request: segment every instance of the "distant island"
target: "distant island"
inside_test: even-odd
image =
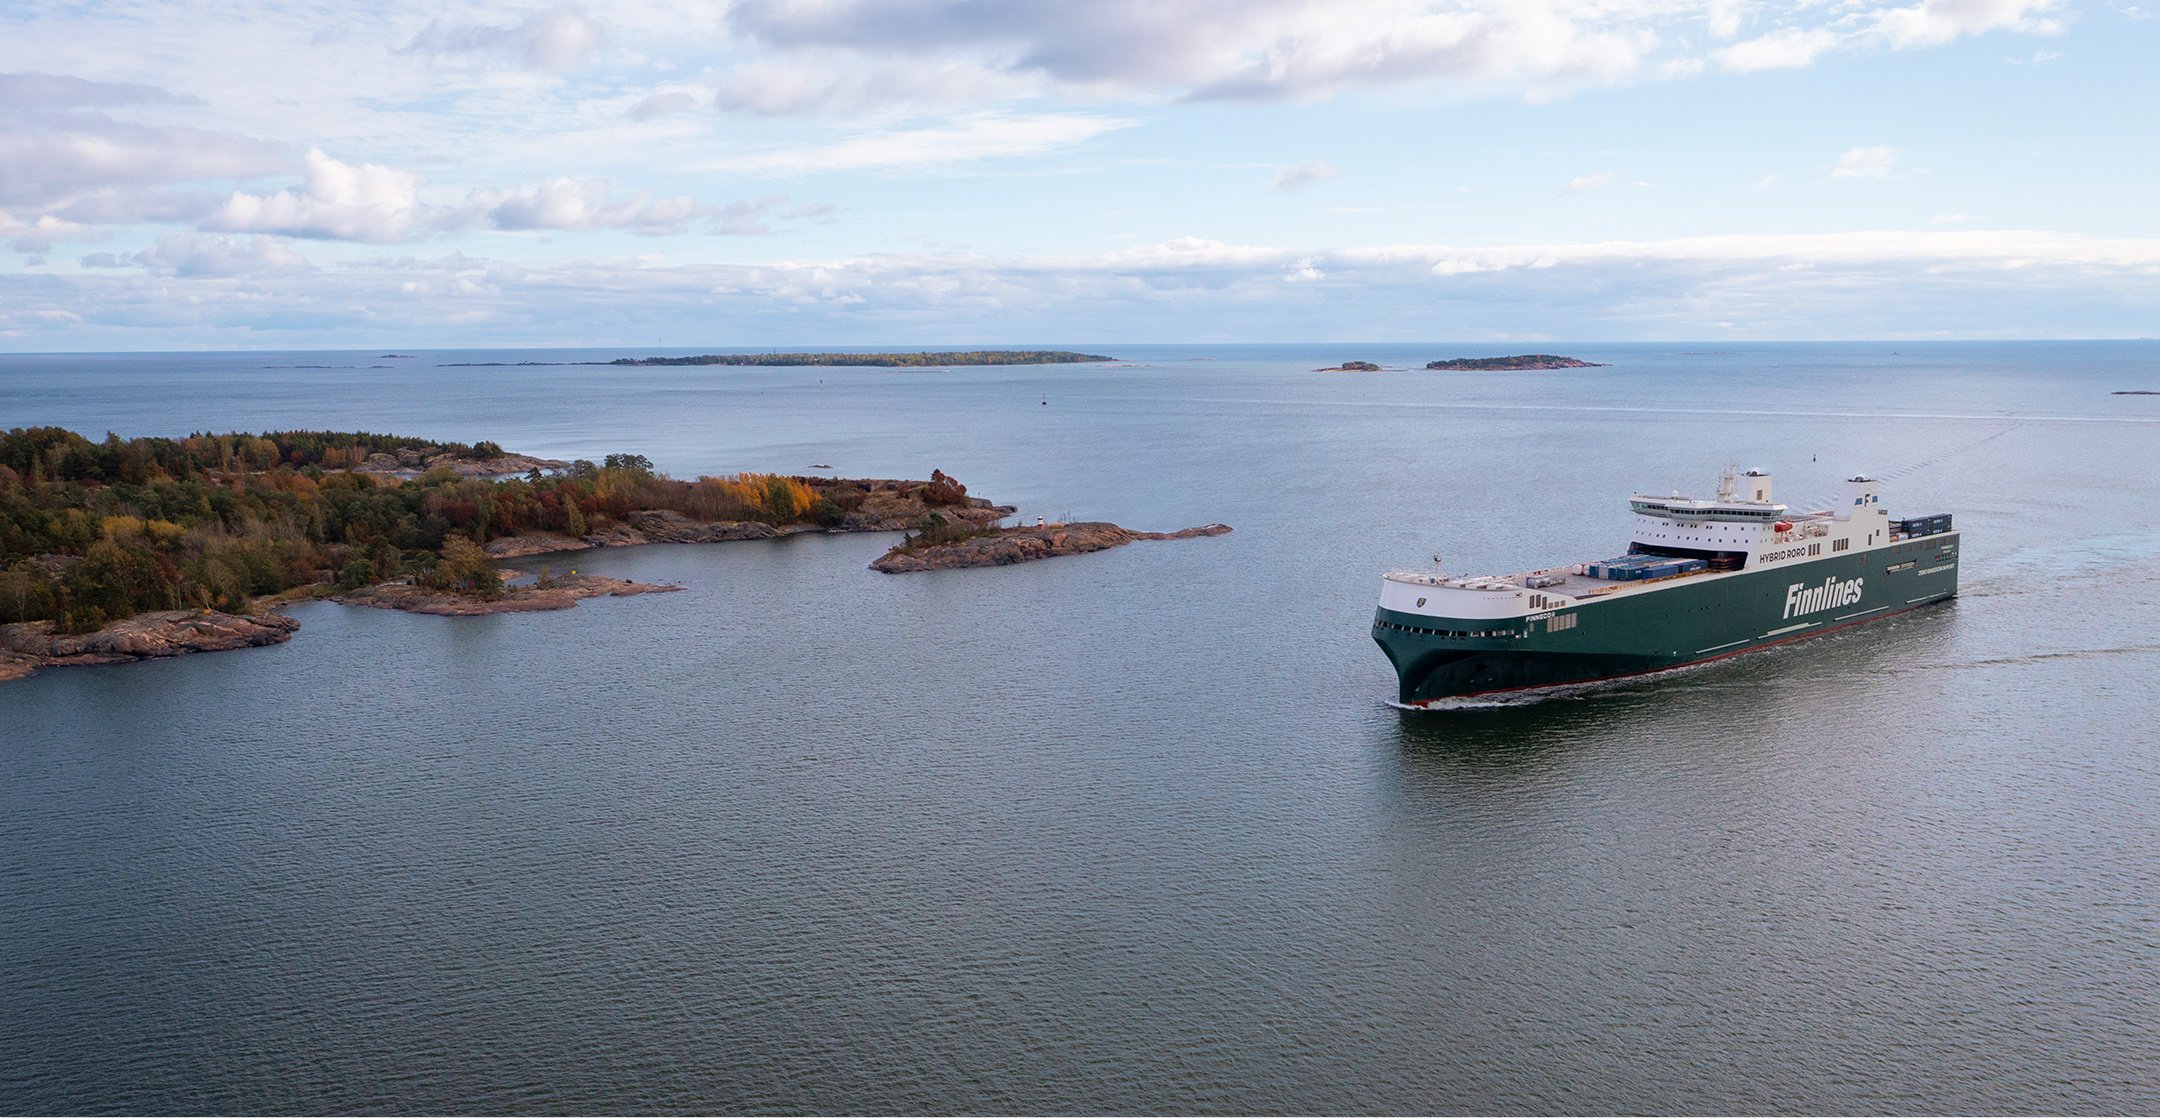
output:
[[[996,524],[1016,510],[969,494],[965,485],[936,469],[928,480],[860,479],[749,473],[684,481],[660,473],[639,453],[565,462],[508,453],[491,440],[468,444],[362,432],[292,431],[93,441],[61,427],[0,432],[0,681],[56,665],[101,664],[284,642],[300,625],[275,609],[305,599],[452,616],[568,608],[583,598],[664,592],[681,588],[541,568],[528,584],[498,562],[593,548],[774,538],[808,532],[906,532],[901,551],[927,555],[927,566],[996,565],[1162,537],[1103,525],[1058,526],[1040,543]],[[939,546],[1010,539],[1011,546],[980,562],[946,557]]]
[[[1606,367],[1609,363],[1588,362],[1569,357],[1542,354],[1480,358],[1460,358],[1432,361],[1425,366],[1429,370],[1465,371],[1514,371],[1601,367]]]
[[[1369,372],[1380,371],[1381,366],[1375,363],[1361,360],[1345,361],[1335,367],[1326,368],[1315,370],[1317,372]]]
[[[1116,358],[1068,351],[1025,351],[993,350],[981,351],[862,353],[711,354],[681,357],[618,358],[605,364],[621,366],[834,366],[919,367],[1058,364],[1108,362]]]
[[[2110,394],[2116,395],[2143,396],[2160,395],[2160,391],[2152,390],[2116,390]]]

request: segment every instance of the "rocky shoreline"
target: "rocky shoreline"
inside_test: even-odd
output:
[[[1539,371],[1567,369],[1608,367],[1609,363],[1590,362],[1570,357],[1547,354],[1527,354],[1485,358],[1457,358],[1432,361],[1424,367],[1429,370],[1462,371]]]
[[[495,538],[483,549],[491,559],[511,559],[562,552],[663,543],[706,543],[775,538],[815,532],[837,533],[906,531],[920,526],[931,511],[976,527],[987,527],[1016,511],[1013,506],[995,505],[983,498],[966,498],[964,504],[930,508],[916,496],[924,483],[889,479],[854,480],[853,484],[871,489],[861,508],[829,526],[809,523],[776,526],[762,521],[698,521],[671,510],[650,510],[630,513],[625,519],[578,538],[553,532]]]
[[[1033,527],[997,529],[959,541],[921,546],[899,545],[869,565],[884,574],[1009,565],[1033,560],[1105,550],[1140,540],[1172,540],[1224,535],[1233,530],[1229,526],[1217,523],[1166,533],[1133,531],[1108,522],[1081,522]]]
[[[584,535],[534,531],[493,539],[482,550],[495,563],[538,555],[660,543],[705,543],[777,538],[805,533],[918,532],[870,565],[886,573],[1003,565],[1119,547],[1137,540],[1181,539],[1227,534],[1229,526],[1214,524],[1168,533],[1138,532],[1100,521],[1003,529],[997,524],[1016,509],[967,495],[964,486],[935,471],[929,482],[888,479],[794,479],[821,494],[845,485],[844,504],[824,500],[827,513],[813,522],[703,521],[670,509],[644,509],[607,521]],[[199,609],[142,613],[85,634],[56,632],[52,620],[0,625],[0,681],[22,678],[44,667],[116,663],[282,643],[300,628],[299,620],[273,611],[288,603],[311,600],[440,616],[471,616],[566,609],[587,598],[631,596],[680,590],[680,585],[638,582],[588,574],[550,575],[522,584],[520,572],[505,570],[499,594],[490,578],[483,593],[470,581],[445,580],[457,590],[424,585],[422,576],[410,573],[352,590],[334,592],[325,569],[317,581],[261,598],[244,614]],[[561,468],[561,462],[510,455],[473,459],[426,447],[374,455],[354,473],[415,474],[444,469],[475,477]]]
[[[0,681],[22,678],[44,667],[111,664],[280,643],[290,639],[300,626],[298,620],[276,613],[241,615],[205,610],[146,612],[83,634],[55,633],[50,621],[24,622],[0,625]]]
[[[373,453],[363,462],[351,468],[354,473],[382,475],[410,479],[433,470],[448,470],[457,476],[483,479],[524,475],[536,470],[545,473],[566,470],[572,463],[512,453],[476,458],[430,447]]]
[[[406,581],[384,582],[328,598],[341,604],[441,616],[476,616],[515,612],[547,611],[571,608],[580,600],[596,597],[623,597],[682,590],[680,584],[644,583],[601,576],[574,574],[549,578],[540,583],[506,587],[501,598],[486,598],[457,592],[434,590]],[[517,572],[505,571],[504,575],[514,577]]]

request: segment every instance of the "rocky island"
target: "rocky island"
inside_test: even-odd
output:
[[[869,566],[886,574],[1005,565],[1058,556],[1081,554],[1121,546],[1139,540],[1172,540],[1224,535],[1233,529],[1218,523],[1167,533],[1133,531],[1107,522],[1079,522],[1075,523],[1008,528],[992,527],[969,531],[934,524],[897,545]]]
[[[996,565],[1112,547],[1134,540],[1221,534],[1222,525],[1164,535],[1093,523],[1010,530],[996,525],[1015,510],[969,494],[961,482],[935,469],[927,481],[749,474],[681,480],[659,473],[642,454],[563,462],[510,454],[492,442],[461,444],[356,432],[297,431],[93,441],[59,427],[0,432],[0,679],[18,678],[44,666],[107,663],[280,643],[300,627],[276,607],[306,600],[451,616],[568,608],[583,599],[667,592],[681,587],[544,571],[528,585],[498,565],[508,559],[649,543],[767,539],[807,532],[913,532],[884,569]]]
[[[1524,371],[1602,367],[1607,367],[1609,363],[1588,362],[1570,357],[1541,354],[1480,358],[1458,358],[1432,361],[1425,366],[1429,370],[1468,371]]]
[[[545,573],[531,585],[503,585],[500,593],[492,597],[463,591],[438,589],[409,578],[380,583],[349,592],[329,596],[329,600],[344,604],[443,616],[474,616],[502,613],[569,609],[582,599],[604,596],[621,597],[682,590],[681,585],[645,583],[572,572],[564,577]],[[518,572],[504,570],[497,573],[504,578],[518,577]]]
[[[206,651],[226,650],[280,643],[290,639],[300,622],[278,613],[241,615],[212,610],[184,610],[147,612],[85,633],[60,632],[49,619],[0,625],[0,681],[19,679],[43,667],[113,664]]]
[[[1342,362],[1339,366],[1314,370],[1318,372],[1372,372],[1381,370],[1381,366],[1375,363],[1361,360],[1350,360]]]

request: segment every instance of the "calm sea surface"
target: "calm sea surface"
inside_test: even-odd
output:
[[[289,645],[121,667],[55,670],[0,688],[0,1111],[91,1111],[2160,1111],[2160,397],[2109,394],[2160,387],[2160,343],[1556,347],[1612,368],[1513,374],[1313,374],[1347,357],[1403,365],[1490,347],[1104,347],[1127,366],[961,370],[445,367],[444,362],[612,357],[622,352],[0,356],[0,423],[140,435],[310,426],[480,440],[557,458],[639,451],[679,477],[751,469],[919,477],[938,467],[1023,512],[1165,530],[1224,520],[1236,533],[1006,568],[885,577],[865,569],[887,540],[863,535],[590,553],[560,564],[688,587],[551,614],[449,620],[312,604]],[[1414,715],[1388,707],[1394,677],[1367,634],[1380,572],[1446,555],[1449,569],[1505,571],[1623,551],[1630,490],[1708,490],[1726,460],[1776,471],[1781,496],[1800,502],[1858,469],[1878,473],[1894,516],[1953,510],[1965,534],[1962,595],[1954,604],[1774,651],[1542,702]]]

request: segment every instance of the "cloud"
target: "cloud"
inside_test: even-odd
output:
[[[1090,113],[1016,114],[984,113],[966,115],[946,124],[907,129],[868,131],[831,143],[773,150],[727,161],[726,169],[782,174],[810,174],[887,167],[913,167],[945,165],[987,158],[1039,154],[1073,146],[1133,124],[1133,120]]]
[[[1900,153],[1886,144],[1867,147],[1854,147],[1840,156],[1830,173],[1832,178],[1887,178]]]
[[[776,222],[791,221],[807,221],[819,224],[829,224],[837,219],[838,208],[828,203],[811,203],[783,209],[787,200],[780,195],[759,199],[738,201],[719,208],[709,230],[714,235],[764,236],[777,233]]]
[[[515,25],[445,24],[435,19],[402,48],[403,53],[442,56],[490,54],[506,57],[536,68],[559,71],[574,67],[599,46],[605,36],[601,25],[575,7],[559,6],[540,11]]]
[[[213,193],[170,189],[173,184],[240,177],[279,169],[286,157],[272,145],[234,133],[168,123],[142,123],[115,119],[102,110],[138,108],[193,110],[200,102],[152,85],[98,81],[50,73],[0,73],[0,236],[17,252],[44,254],[60,241],[95,238],[101,226],[198,219],[216,204]]]
[[[1613,172],[1606,170],[1587,175],[1573,177],[1561,193],[1564,195],[1577,194],[1601,189],[1611,184],[1615,178]]]
[[[667,235],[684,233],[691,221],[710,215],[713,209],[685,196],[655,199],[642,192],[623,198],[615,198],[607,181],[558,178],[531,185],[500,190],[475,191],[457,215],[444,220],[450,224],[480,223],[501,230],[571,230],[620,229],[643,235]]]
[[[1039,83],[963,59],[880,60],[842,51],[808,50],[784,59],[753,61],[733,67],[712,81],[716,108],[768,116],[889,114],[902,107],[946,107],[1007,99],[1028,93]]]
[[[161,88],[147,85],[96,81],[72,76],[28,72],[0,73],[0,111],[40,108],[72,108],[189,101]]]
[[[316,344],[362,343],[390,329],[418,344],[483,344],[513,334],[531,344],[643,339],[664,328],[699,337],[717,322],[740,324],[748,344],[778,344],[810,333],[839,344],[1011,339],[1032,334],[1141,341],[1223,337],[1431,338],[1540,333],[1548,336],[1686,338],[1717,332],[1752,338],[1843,336],[2061,336],[2065,320],[2084,335],[2138,334],[2160,310],[2160,239],[2091,238],[2038,230],[1864,230],[1830,234],[1774,234],[1486,245],[1396,244],[1318,250],[1185,238],[1109,253],[1062,257],[999,257],[973,253],[885,254],[763,264],[671,265],[648,258],[509,263],[454,253],[436,257],[389,256],[312,269],[274,239],[178,234],[127,258],[85,258],[86,271],[67,275],[0,275],[0,328],[75,340],[257,345],[297,329]]]
[[[1177,91],[1194,98],[1263,100],[1317,95],[1348,87],[1426,82],[1502,82],[1607,81],[1632,72],[1657,37],[1647,27],[1629,24],[1623,11],[1500,3],[1440,9],[1398,0],[1328,3],[1293,0],[1198,0],[1183,4],[1075,4],[1051,0],[1014,0],[990,6],[969,0],[744,0],[729,11],[736,32],[784,49],[840,49],[907,58],[970,53],[1001,69],[1069,85],[1138,92]]]
[[[1713,38],[1730,39],[1736,37],[1739,32],[1744,12],[1741,0],[1710,0],[1706,17],[1708,28]]]
[[[154,126],[116,121],[94,112],[30,112],[0,115],[0,206],[52,209],[87,192],[110,188],[234,178],[270,172],[284,165],[286,158],[271,145],[235,134],[181,126]]]
[[[1728,72],[1747,73],[1771,69],[1801,68],[1810,65],[1821,55],[1841,45],[1846,40],[1836,33],[1821,29],[1794,29],[1769,34],[1735,44],[1712,53],[1716,64]]]
[[[1914,6],[1884,10],[1876,14],[1872,33],[1896,49],[1937,46],[1963,36],[2008,29],[2032,33],[2054,33],[2060,25],[2037,14],[2056,6],[2051,0],[1927,0]]]
[[[1313,183],[1336,177],[1340,173],[1333,164],[1325,161],[1310,161],[1286,168],[1275,179],[1273,189],[1283,193],[1293,192]]]
[[[241,238],[192,233],[169,233],[160,235],[151,247],[126,257],[126,262],[138,264],[159,276],[222,278],[279,276],[310,269],[311,265],[303,258],[291,252],[278,238],[260,236]]]
[[[202,227],[207,230],[369,243],[400,243],[472,228],[511,231],[565,230],[572,231],[619,230],[646,236],[679,235],[708,218],[718,233],[772,233],[774,221],[830,220],[831,206],[813,203],[783,211],[784,197],[775,197],[717,207],[683,196],[657,197],[647,190],[618,195],[608,180],[556,177],[522,185],[475,188],[459,204],[431,203],[423,198],[424,179],[417,174],[377,164],[347,164],[318,151],[307,153],[301,186],[264,195],[235,192]]]
[[[317,150],[311,150],[305,155],[302,186],[265,195],[235,192],[205,227],[219,231],[269,233],[308,238],[378,242],[397,242],[428,231],[429,215],[419,199],[422,176],[378,164],[345,164]]]
[[[2059,22],[2037,14],[2055,6],[2056,0],[1928,0],[1908,7],[1848,10],[1817,26],[1788,26],[1711,52],[1711,59],[1724,71],[1735,73],[1807,67],[1830,52],[1871,48],[1902,50],[1939,46],[1959,38],[2000,30],[2012,30],[2027,34],[2052,34],[2060,30]]]
[[[996,95],[993,79],[1086,92],[1241,100],[1323,97],[1364,87],[1439,85],[1480,92],[1513,91],[1535,100],[1651,74],[1670,79],[1698,71],[1705,62],[1687,46],[1703,27],[1716,42],[1737,38],[1750,14],[1743,0],[1675,4],[1525,3],[1485,0],[1443,4],[1412,0],[1195,0],[1177,4],[1090,4],[1053,0],[739,0],[725,17],[736,35],[782,52],[782,57],[758,61],[724,82],[721,104],[761,112],[861,112],[897,102],[952,104]],[[1807,66],[1830,51],[1881,47],[1910,50],[1997,30],[2046,35],[2060,26],[2044,14],[2056,0],[1927,0],[1910,6],[1870,8],[1860,4],[1798,4],[1777,14],[1783,25],[1709,52],[1708,60],[1733,73]]]
[[[14,251],[27,254],[48,253],[56,242],[80,238],[89,232],[85,227],[47,214],[26,222],[17,219],[4,210],[0,210],[0,237],[8,238],[9,245]]]
[[[696,96],[687,92],[677,90],[656,93],[646,98],[631,110],[630,115],[635,120],[643,121],[670,114],[688,111],[699,106],[700,102]]]

